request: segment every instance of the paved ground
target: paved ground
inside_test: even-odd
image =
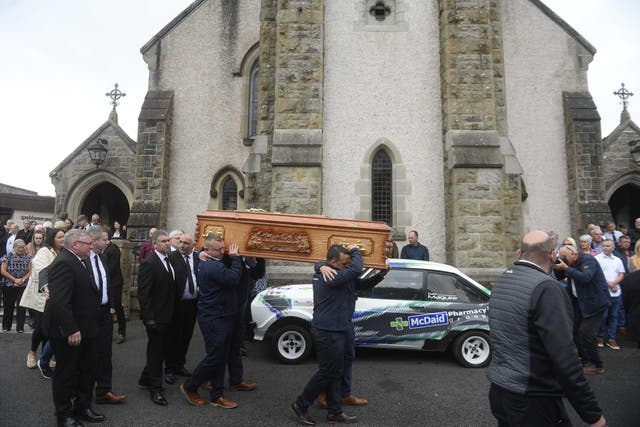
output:
[[[354,394],[368,398],[371,405],[361,408],[346,408],[345,412],[357,415],[361,418],[360,426],[475,426],[496,425],[489,411],[487,396],[488,386],[484,370],[465,369],[457,365],[448,354],[371,350],[360,350],[354,368]],[[226,395],[241,405],[232,411],[208,406],[192,407],[187,404],[176,385],[167,386],[168,407],[158,407],[151,402],[147,393],[136,386],[137,377],[144,364],[145,335],[139,320],[129,323],[129,335],[126,343],[114,346],[114,391],[128,395],[125,405],[112,406],[95,405],[108,417],[103,426],[294,426],[289,406],[316,368],[314,359],[296,367],[277,364],[269,355],[267,343],[249,344],[249,356],[245,361],[246,378],[258,382],[259,388],[252,392],[230,392]],[[51,382],[42,378],[38,370],[29,370],[24,366],[30,340],[30,334],[0,334],[0,427],[55,426],[51,396]],[[602,350],[607,374],[590,378],[610,426],[632,427],[640,425],[640,384],[638,377],[640,366],[640,351],[632,343],[622,340],[622,351]],[[196,331],[189,357],[188,368],[194,367],[203,351],[202,339]],[[315,405],[309,413],[320,423],[326,425],[325,412]],[[575,425],[583,425],[571,409]]]

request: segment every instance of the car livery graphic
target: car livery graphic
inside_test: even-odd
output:
[[[356,309],[353,318],[356,346],[420,350],[444,351],[450,349],[458,362],[467,367],[485,367],[490,361],[490,344],[488,334],[488,299],[491,292],[452,266],[431,262],[390,259],[389,264],[391,269],[382,281],[369,290],[357,291]],[[255,335],[256,340],[270,340],[275,355],[282,363],[298,363],[308,356],[312,347],[310,324],[313,314],[313,287],[307,284],[269,288],[258,295],[252,304],[252,315],[256,324]],[[363,273],[362,278],[368,278],[378,273],[370,268]]]

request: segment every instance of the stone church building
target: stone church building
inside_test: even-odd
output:
[[[51,173],[57,193],[56,212],[78,215],[100,185],[127,202],[129,238],[143,241],[150,226],[193,230],[197,214],[207,209],[261,208],[272,211],[383,221],[393,227],[393,238],[402,246],[410,229],[418,229],[434,260],[452,264],[480,277],[494,275],[510,263],[523,231],[531,228],[552,229],[563,235],[577,234],[588,222],[603,223],[611,218],[628,224],[640,211],[638,200],[640,173],[631,153],[640,151],[640,131],[629,117],[603,142],[600,131],[600,119],[587,87],[587,71],[596,49],[540,0],[196,0],[140,49],[149,70],[148,91],[140,112],[137,143],[125,136],[112,118],[84,143],[104,134],[113,150],[102,167],[68,166],[83,159],[82,145]]]

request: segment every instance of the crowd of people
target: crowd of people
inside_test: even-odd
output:
[[[559,396],[565,395],[585,422],[602,426],[605,419],[584,376],[605,373],[599,349],[621,350],[616,337],[629,333],[640,341],[638,299],[624,297],[633,292],[630,278],[640,275],[640,217],[632,230],[621,231],[611,222],[603,229],[591,223],[577,240],[569,236],[561,240],[555,232],[532,231],[524,236],[515,265],[505,272],[493,288],[489,312],[494,359],[489,369],[491,409],[501,425],[526,425],[526,419],[561,424],[568,419]],[[3,316],[3,332],[11,330],[15,318],[16,332],[23,332],[28,309],[33,329],[26,367],[39,368],[45,378],[53,378],[53,397],[58,426],[73,426],[104,421],[106,417],[92,408],[92,403],[121,404],[127,397],[112,391],[112,360],[113,316],[118,318],[117,344],[126,340],[126,327],[121,298],[123,282],[119,249],[110,239],[125,238],[127,229],[114,222],[113,228],[102,225],[96,213],[90,219],[82,214],[75,223],[68,220],[38,225],[25,221],[21,230],[14,222],[0,228]],[[180,381],[179,387],[189,404],[199,406],[206,402],[198,390],[208,390],[210,405],[230,410],[239,404],[224,396],[226,372],[230,391],[255,391],[257,384],[244,378],[242,354],[248,326],[248,306],[252,297],[265,286],[265,260],[241,256],[235,243],[228,245],[218,235],[207,235],[202,251],[194,251],[195,237],[178,229],[170,232],[153,227],[139,251],[138,294],[141,318],[147,334],[146,359],[137,384],[148,391],[153,404],[167,406],[164,387]],[[325,261],[315,265],[313,333],[320,367],[291,406],[298,423],[315,426],[306,409],[315,401],[328,410],[327,420],[332,423],[353,423],[358,419],[342,412],[342,405],[366,406],[368,400],[351,395],[351,368],[355,353],[352,317],[355,306],[355,289],[374,286],[386,275],[384,270],[365,281],[359,279],[363,260],[357,247],[344,248],[338,245],[330,247]],[[196,321],[203,335],[206,355],[192,372],[187,369],[186,360]],[[418,231],[412,230],[401,258],[429,260],[428,248],[418,242]],[[536,413],[517,409],[534,398]],[[511,350],[526,347],[526,353]]]

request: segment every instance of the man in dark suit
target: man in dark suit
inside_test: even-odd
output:
[[[94,378],[94,370],[97,363],[97,341],[100,327],[101,301],[99,290],[92,281],[89,268],[85,263],[89,257],[92,238],[83,230],[70,230],[64,237],[64,248],[49,266],[48,281],[49,294],[42,320],[42,329],[49,338],[57,360],[56,370],[52,384],[58,426],[70,427],[83,425],[76,418],[93,422],[100,422],[105,419],[104,415],[93,411],[90,405],[93,392]]]
[[[193,251],[195,242],[193,236],[185,233],[181,235],[178,245],[178,250],[170,252],[168,256],[175,270],[176,277],[177,295],[174,316],[168,328],[169,341],[173,344],[168,347],[166,357],[165,381],[170,384],[175,384],[175,375],[187,377],[191,375],[185,368],[186,356],[193,333],[197,314],[197,274],[199,266],[199,259]]]
[[[32,223],[30,219],[25,219],[23,222],[24,229],[20,230],[19,229],[16,239],[21,239],[26,243],[24,244],[28,244],[31,242],[33,235],[34,231],[32,227]]]
[[[121,268],[121,252],[117,245],[110,240],[103,252],[104,257],[106,261],[109,278],[109,295],[111,306],[111,314],[115,314],[118,322],[118,334],[116,343],[120,344],[124,342],[126,338],[126,320],[122,303],[122,291],[124,280]]]
[[[113,333],[112,304],[112,291],[111,272],[102,253],[109,242],[107,233],[102,226],[97,225],[91,227],[88,232],[92,239],[92,243],[90,255],[90,262],[93,281],[97,286],[101,293],[100,310],[101,314],[100,321],[100,328],[98,342],[98,361],[95,374],[96,382],[95,394],[96,403],[102,404],[107,403],[114,404],[122,402],[126,397],[112,392],[112,337]]]
[[[151,400],[156,404],[166,407],[168,403],[163,394],[162,381],[163,365],[168,345],[173,345],[169,342],[167,331],[173,316],[177,292],[175,280],[175,272],[167,256],[170,250],[170,240],[167,232],[163,230],[157,230],[152,237],[154,251],[148,259],[140,265],[138,276],[138,296],[140,308],[140,316],[146,328],[148,339],[146,357],[146,365],[141,374],[138,384],[142,387],[150,390]]]

